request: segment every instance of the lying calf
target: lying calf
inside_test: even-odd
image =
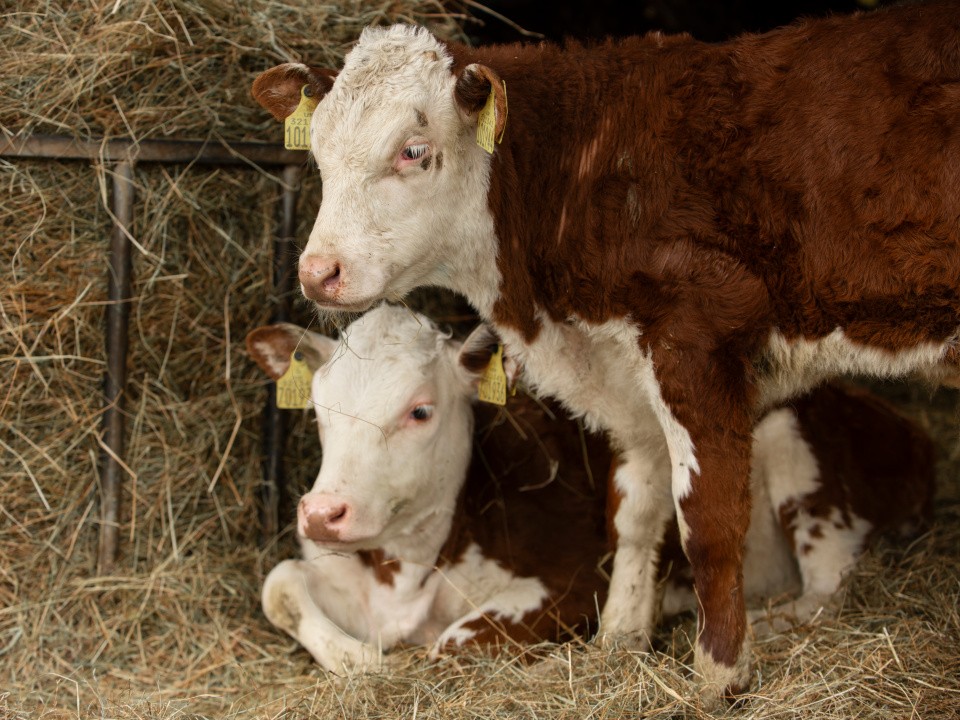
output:
[[[509,420],[491,406],[472,406],[478,380],[491,355],[490,335],[483,329],[461,345],[438,331],[428,319],[395,306],[380,306],[349,326],[339,342],[284,324],[257,329],[246,338],[250,354],[272,378],[285,372],[296,347],[315,373],[311,392],[324,454],[316,485],[299,501],[298,524],[304,559],[281,562],[268,576],[263,591],[263,607],[269,620],[301,642],[324,668],[336,671],[377,664],[380,652],[402,643],[432,646],[436,650],[468,644],[561,639],[573,633],[588,634],[606,594],[597,564],[606,553],[604,494],[593,491],[592,478],[603,485],[611,459],[604,440],[581,435],[575,422],[554,422],[535,401],[519,397],[511,402]]]
[[[246,341],[251,355],[273,379],[285,374],[296,350],[313,372],[311,397],[325,454],[319,476],[298,506],[298,528],[304,559],[283,561],[267,576],[262,604],[269,620],[301,642],[323,667],[337,672],[375,667],[381,652],[402,643],[431,646],[434,653],[470,644],[512,644],[587,635],[607,592],[602,563],[615,539],[620,493],[610,451],[603,440],[554,415],[556,409],[520,394],[509,401],[506,414],[491,405],[473,405],[478,381],[495,348],[497,339],[482,325],[462,345],[437,330],[427,318],[385,304],[351,324],[338,342],[292,325],[267,326],[251,332]],[[830,387],[768,415],[756,430],[753,519],[748,542],[747,591],[755,599],[775,597],[799,586],[796,556],[807,606],[833,591],[871,533],[920,519],[930,499],[931,444],[916,427],[870,397]],[[671,613],[696,607],[693,593],[680,562],[666,567],[664,609]],[[610,475],[609,505],[604,478]]]

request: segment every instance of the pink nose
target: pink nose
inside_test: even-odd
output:
[[[309,493],[301,499],[298,508],[298,529],[300,534],[308,539],[320,542],[326,542],[337,541],[343,532],[349,528],[352,517],[351,507],[344,499],[334,495],[322,493]]]
[[[342,283],[341,265],[335,258],[323,256],[305,255],[300,257],[298,276],[305,295],[310,299],[316,301],[329,301],[334,299],[339,293]]]

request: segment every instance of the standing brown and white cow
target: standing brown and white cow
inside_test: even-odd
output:
[[[338,75],[295,63],[274,68],[257,78],[253,93],[278,119],[291,113],[305,84],[320,102],[312,120],[312,151],[325,183],[322,206],[300,261],[301,288],[323,309],[358,310],[426,284],[459,290],[497,330],[539,390],[557,397],[594,427],[605,429],[623,457],[624,515],[609,598],[601,618],[606,633],[646,640],[653,620],[658,542],[675,507],[701,604],[696,663],[707,698],[745,687],[749,677],[742,575],[744,537],[750,512],[750,431],[762,408],[842,372],[894,376],[917,373],[936,381],[957,377],[960,311],[960,4],[935,2],[812,21],[715,45],[657,34],[589,47],[574,44],[472,48],[440,42],[423,29],[401,26],[365,31]],[[493,154],[476,145],[478,117],[490,94],[495,111]]]

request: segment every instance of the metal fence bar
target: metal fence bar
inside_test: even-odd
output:
[[[109,573],[114,565],[118,545],[121,475],[124,471],[121,464],[125,448],[125,419],[124,414],[128,342],[129,306],[131,295],[131,265],[129,233],[133,223],[134,189],[134,164],[120,161],[114,169],[112,184],[112,203],[115,222],[111,238],[108,280],[108,304],[106,308],[106,339],[107,369],[104,385],[103,441],[107,449],[101,460],[101,520],[98,557],[99,571],[103,574]]]
[[[219,165],[250,165],[271,166],[302,165],[306,156],[305,152],[287,150],[279,146],[257,143],[224,143],[208,141],[146,140],[138,141],[123,139],[99,140],[85,140],[56,136],[35,135],[0,140],[0,157],[43,158],[63,160],[93,160],[140,163],[154,162],[175,164],[192,163]]]
[[[264,545],[268,544],[279,532],[279,505],[285,494],[286,482],[283,465],[284,440],[286,436],[287,415],[278,409],[276,403],[276,384],[272,381],[268,386],[268,394],[264,408],[263,421],[264,426],[263,433],[264,457],[260,490],[260,510],[261,540]],[[301,165],[289,165],[284,168],[282,176],[283,185],[282,210],[279,232],[274,240],[273,257],[273,305],[270,323],[285,322],[289,320],[291,295],[294,290],[296,211],[301,171]]]
[[[101,522],[98,555],[99,573],[110,573],[118,555],[120,494],[125,451],[124,401],[125,397],[129,308],[131,297],[131,264],[129,234],[133,221],[134,196],[133,171],[136,163],[235,165],[256,169],[260,166],[283,166],[282,214],[280,232],[274,243],[274,318],[280,322],[287,318],[295,264],[292,239],[295,233],[297,200],[300,172],[307,154],[268,144],[164,140],[80,140],[68,137],[36,135],[0,139],[0,157],[115,162],[112,202],[115,225],[111,238],[106,317],[107,371],[104,384],[103,442],[106,449],[101,462]],[[275,389],[271,383],[265,413],[264,442],[265,449],[264,476],[261,493],[269,513],[261,516],[262,532],[268,539],[278,531],[277,514],[283,479],[282,462],[284,418],[275,405]]]

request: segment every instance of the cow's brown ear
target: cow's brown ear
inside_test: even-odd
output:
[[[308,95],[318,101],[331,89],[338,71],[310,66],[298,63],[286,63],[270,69],[258,75],[253,84],[252,93],[257,102],[266,109],[278,120],[283,120],[294,112],[301,99],[301,89],[306,86]]]
[[[275,380],[281,377],[290,366],[291,355],[298,351],[313,373],[331,357],[339,345],[338,341],[289,323],[279,323],[257,328],[249,333],[246,338],[246,344],[249,355],[269,377]]]
[[[467,382],[471,387],[475,387],[485,372],[493,356],[502,342],[497,333],[489,325],[481,324],[471,333],[459,348],[458,357],[458,365]],[[515,383],[520,369],[519,364],[504,350],[503,357],[503,366],[508,385],[512,387]]]
[[[454,90],[454,97],[459,107],[469,115],[477,115],[486,103],[489,95],[493,90],[496,115],[494,137],[498,139],[502,137],[507,118],[507,99],[505,86],[499,75],[494,70],[484,65],[475,63],[467,66],[461,71],[457,79]]]

